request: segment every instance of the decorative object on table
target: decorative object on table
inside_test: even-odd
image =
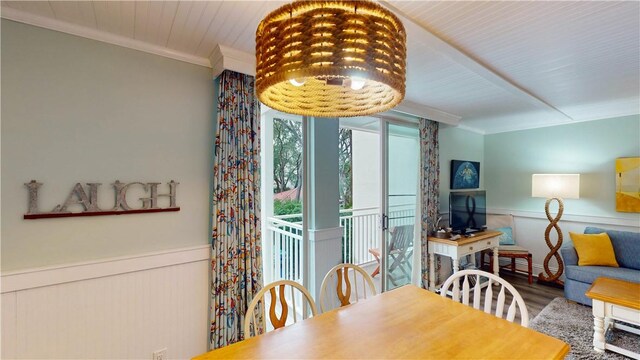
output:
[[[640,212],[640,157],[627,157],[616,159],[615,169],[616,173],[616,211],[621,212]]]
[[[479,188],[480,170],[480,163],[478,162],[459,160],[451,160],[450,189],[475,189]]]
[[[557,297],[548,304],[529,324],[529,328],[566,342],[571,346],[570,352],[565,359],[569,360],[588,359],[615,360],[624,360],[629,358],[610,352],[600,354],[596,353],[593,348],[594,321],[591,307],[578,304],[561,297]],[[614,329],[607,334],[607,341],[624,348],[630,349],[636,352],[640,352],[640,342],[638,336]]]
[[[34,219],[68,217],[112,215],[159,212],[179,211],[180,207],[176,206],[176,190],[179,183],[172,180],[168,184],[168,194],[158,194],[158,187],[161,183],[157,182],[143,183],[139,182],[123,183],[117,180],[112,184],[114,190],[115,202],[112,208],[107,210],[98,207],[98,189],[101,183],[86,183],[87,188],[77,182],[62,205],[56,205],[50,212],[40,212],[38,205],[38,192],[43,183],[33,180],[24,184],[28,189],[29,195],[28,210],[23,219]],[[141,187],[148,197],[138,198],[141,202],[140,207],[133,209],[127,201],[127,192],[131,186]],[[159,207],[158,197],[168,197],[169,206],[163,208]],[[84,209],[80,212],[73,212],[68,209],[75,205],[79,205]]]
[[[451,231],[449,230],[441,229],[433,233],[433,237],[434,236],[441,239],[450,239],[451,237]]]
[[[320,117],[343,117],[369,115],[393,108],[403,100],[405,93],[406,69],[406,34],[403,24],[392,12],[375,3],[368,1],[297,1],[279,8],[267,15],[260,23],[256,32],[256,90],[260,101],[271,108],[293,114]]]
[[[442,229],[439,225],[441,220],[442,220],[442,216],[439,216],[435,222],[436,223],[432,224],[432,232],[434,233]]]
[[[462,303],[465,305],[470,305],[470,292],[473,291],[473,308],[480,310],[481,303],[480,299],[483,297],[482,305],[485,312],[489,313],[493,307],[492,302],[493,285],[500,285],[500,290],[496,289],[500,295],[496,297],[495,316],[499,318],[504,318],[510,322],[514,322],[517,310],[520,316],[520,325],[524,327],[528,326],[529,320],[528,311],[525,303],[522,297],[514,287],[505,280],[493,274],[479,270],[464,270],[456,272],[447,279],[441,288],[440,293],[442,297],[447,297],[450,290],[451,292],[451,300]],[[510,295],[511,299],[510,304],[505,304],[506,299],[505,294]],[[460,289],[458,282],[462,278],[462,289]],[[485,279],[488,283],[484,287]],[[482,293],[483,286],[485,290],[483,295]],[[506,315],[502,312],[506,310]]]
[[[538,275],[538,282],[550,284],[554,284],[562,286],[563,282],[559,279],[563,272],[564,268],[562,259],[558,251],[562,245],[563,239],[563,235],[558,223],[561,218],[564,209],[563,198],[572,199],[579,199],[580,178],[580,174],[532,174],[532,197],[540,197],[547,198],[545,205],[545,212],[547,217],[550,222],[545,231],[545,241],[550,251],[545,257],[543,264],[545,272]],[[558,214],[554,217],[551,216],[549,206],[554,199],[558,204]],[[552,272],[549,267],[549,262],[554,256],[558,264],[558,268],[556,272]],[[557,232],[557,242],[554,246],[550,240],[549,236],[552,228]]]

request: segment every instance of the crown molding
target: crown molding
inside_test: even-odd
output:
[[[210,67],[212,68],[213,78],[217,78],[224,70],[230,70],[248,75],[255,76],[256,72],[256,61],[254,55],[222,45],[218,44],[212,53],[210,60]]]
[[[482,135],[486,135],[487,134],[484,130],[466,125],[462,124],[459,124],[457,127],[463,130],[469,131],[475,133]]]
[[[404,100],[390,111],[398,112],[410,115],[435,121],[451,125],[457,125],[460,123],[461,117],[456,115],[451,114],[438,109],[434,108],[408,100]]]
[[[15,9],[3,5],[0,16],[5,19],[73,35],[107,43],[152,54],[201,66],[207,67],[211,67],[209,59],[192,55],[179,51],[156,45],[151,44],[138,40],[105,32],[100,30],[65,22],[59,20],[32,14]]]

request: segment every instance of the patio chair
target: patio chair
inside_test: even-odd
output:
[[[369,274],[360,267],[352,264],[343,263],[335,266],[327,273],[323,280],[318,301],[322,312],[335,308],[345,306],[359,301],[359,299],[367,299],[367,296],[375,296],[377,293],[372,279]]]
[[[483,311],[491,315],[493,307],[493,285],[501,285],[497,296],[494,316],[499,318],[503,318],[504,307],[507,299],[507,295],[511,295],[512,299],[507,311],[506,320],[513,322],[516,314],[516,310],[519,310],[521,321],[521,326],[528,327],[529,320],[527,307],[522,297],[514,287],[505,280],[493,274],[479,270],[460,270],[449,277],[442,286],[440,293],[442,297],[446,297],[450,292],[452,301],[461,302],[468,307],[470,299],[470,293],[473,292],[473,308],[480,310],[481,296],[484,295],[484,300]],[[458,283],[461,278],[463,279],[461,291]],[[486,288],[484,294],[482,294],[482,288]],[[462,292],[462,299],[460,299],[460,292]],[[483,282],[483,278],[488,279]]]
[[[411,272],[410,263],[413,253],[414,225],[399,225],[390,230],[391,236],[389,254],[391,264],[389,266],[389,278],[393,285],[397,286],[399,280],[406,278],[411,280]],[[374,277],[380,272],[381,256],[381,252],[379,248],[369,249],[369,251],[374,257],[378,263],[377,267],[374,271],[371,276]],[[394,274],[395,270],[399,270],[400,274]]]
[[[297,322],[299,317],[302,319],[306,312],[305,303],[309,306],[312,316],[317,315],[317,309],[316,305],[307,289],[298,283],[288,280],[280,280],[267,285],[257,293],[249,305],[244,320],[244,331],[245,339],[255,336],[267,331],[270,327],[277,329],[285,326],[288,324]],[[264,330],[258,334],[252,330],[251,324],[255,325],[257,321],[256,312],[256,307],[261,300],[263,307],[261,315],[265,323]],[[300,306],[296,307],[297,299],[301,300]],[[267,323],[267,303],[269,308],[268,315],[269,323]],[[292,311],[292,317],[288,316],[290,307]],[[290,290],[288,294],[286,290],[287,286]],[[269,299],[268,303],[266,300],[267,296]],[[276,295],[276,288],[279,290]],[[279,310],[280,315],[276,314]],[[269,295],[265,296],[268,291]]]

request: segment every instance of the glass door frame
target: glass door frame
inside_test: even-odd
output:
[[[389,167],[389,124],[394,125],[418,129],[420,125],[416,122],[407,121],[387,116],[378,116],[380,123],[380,212],[379,216],[380,220],[380,237],[379,241],[381,248],[380,272],[381,278],[381,292],[388,291],[387,261],[389,256],[387,243],[389,238],[389,220],[388,216],[389,212],[389,175],[388,171]],[[419,243],[420,239],[414,239],[414,246]],[[411,265],[416,267],[416,264]]]

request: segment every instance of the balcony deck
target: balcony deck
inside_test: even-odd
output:
[[[284,279],[300,282],[302,277],[301,247],[303,229],[302,224],[302,214],[291,214],[268,217],[266,230],[263,234],[264,280],[268,282]],[[351,263],[361,266],[377,264],[369,249],[380,248],[380,216],[378,207],[350,209],[340,210],[340,225],[343,229],[342,244],[342,262]],[[415,221],[415,204],[392,206],[389,213],[389,226],[392,230],[395,226],[412,225]],[[409,242],[412,244],[414,234],[410,234]]]

